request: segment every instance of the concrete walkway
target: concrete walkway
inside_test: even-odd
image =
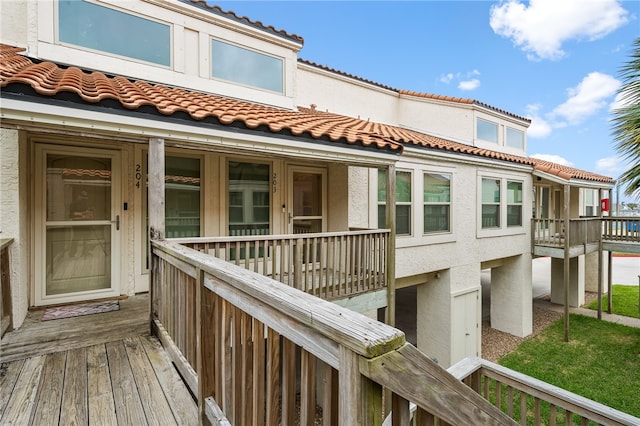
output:
[[[621,324],[632,327],[640,328],[640,318],[635,318],[613,314],[608,314],[603,308],[602,315],[602,320]],[[564,314],[564,305],[554,304],[547,300],[543,299],[534,299],[534,305],[545,309],[550,310]],[[579,307],[579,308],[570,307],[569,309],[570,313],[578,314],[595,318],[597,318],[597,312],[598,311]]]

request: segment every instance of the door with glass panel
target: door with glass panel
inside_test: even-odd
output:
[[[324,199],[324,172],[319,170],[303,169],[294,169],[290,169],[289,178],[290,187],[289,196],[289,211],[288,215],[289,223],[289,232],[297,234],[300,233],[319,233],[323,232],[325,228],[324,217],[325,206]]]
[[[35,205],[36,229],[35,238],[36,246],[36,305],[46,305],[116,296],[120,294],[118,276],[119,266],[120,202],[120,155],[118,151],[57,147],[46,145],[36,145],[36,194]]]

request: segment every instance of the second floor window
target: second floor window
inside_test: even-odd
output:
[[[524,149],[524,132],[508,127],[507,126],[506,133],[506,145],[513,148]]]
[[[412,197],[411,172],[397,171],[396,174],[396,235],[411,235],[411,223]],[[383,170],[379,170],[378,175],[378,228],[386,228],[386,172]]]
[[[212,77],[221,79],[280,93],[284,93],[283,72],[283,59],[264,54],[217,40],[212,40],[211,46],[212,58]]]
[[[522,182],[508,181],[507,184],[507,226],[522,226],[523,197]]]
[[[450,186],[451,182],[451,174],[424,173],[424,188],[423,192],[424,210],[424,233],[445,232],[450,231],[450,216],[451,190]]]
[[[480,119],[477,119],[477,127],[476,131],[477,135],[477,139],[489,142],[498,143],[498,125],[495,123]]]
[[[86,1],[70,0],[59,0],[58,7],[59,30],[58,37],[59,41],[95,50],[136,59],[165,66],[171,66],[171,31],[170,26],[165,24],[106,7]]]
[[[500,201],[501,203],[500,179],[484,178],[482,180],[482,210],[481,214],[482,226],[483,229],[490,228],[498,228],[501,226],[500,221]]]

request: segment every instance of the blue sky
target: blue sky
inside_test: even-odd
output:
[[[640,36],[640,1],[592,0],[511,0],[507,1],[261,1],[234,1],[214,2],[222,8],[303,37],[305,41],[299,57],[399,89],[475,99],[533,120],[528,132],[528,154],[616,178],[625,168],[624,162],[617,157],[611,134],[611,109],[616,103],[616,92],[620,84],[619,68],[629,59],[633,40]]]

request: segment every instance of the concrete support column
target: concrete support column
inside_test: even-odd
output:
[[[441,367],[446,368],[458,361],[468,356],[480,356],[481,341],[480,264],[457,267],[441,272],[437,278],[417,287],[417,321],[416,325],[417,343],[418,348],[429,356],[436,359]]]
[[[585,297],[585,255],[570,258],[569,265],[569,306],[573,307],[577,307],[584,304]],[[564,260],[557,258],[551,258],[551,303],[564,305]]]
[[[593,252],[586,255],[585,260],[585,290],[589,292],[597,293],[598,289],[598,252]],[[601,259],[602,265],[602,283],[603,293],[607,294],[608,258],[608,252],[603,250]]]
[[[530,253],[506,259],[501,267],[491,268],[491,283],[490,287],[491,295],[491,327],[498,330],[520,337],[526,336],[532,333],[532,278],[531,267],[532,261]]]
[[[439,274],[438,278],[421,285],[417,286],[416,336],[417,346],[424,353],[437,360],[439,364],[445,368],[449,363],[451,348],[450,336],[451,332],[451,323],[449,319],[451,315],[451,297],[450,293],[451,283],[451,274],[448,270]]]

